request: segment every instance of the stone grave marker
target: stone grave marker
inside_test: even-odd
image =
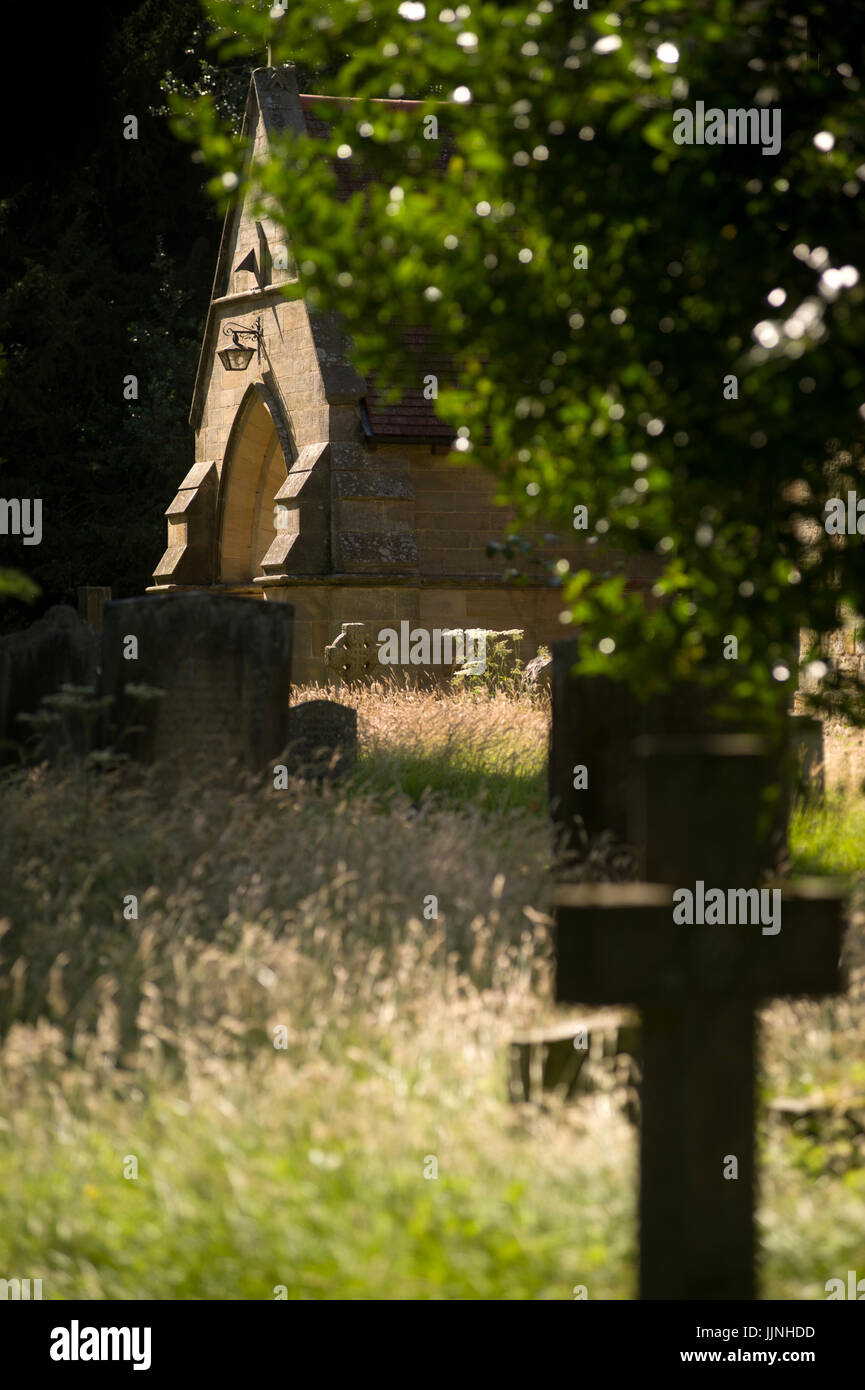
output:
[[[337,682],[349,685],[354,682],[370,679],[379,672],[377,647],[367,630],[367,623],[342,623],[340,634],[325,649],[325,659]]]
[[[293,610],[289,604],[200,592],[123,600],[106,604],[102,642],[102,693],[113,698],[103,717],[103,742],[143,763],[159,763],[179,776],[189,770],[192,763],[202,759],[212,771],[231,768],[259,772],[278,758],[288,742]],[[164,692],[159,698],[141,698],[141,685]]]
[[[711,701],[704,688],[682,683],[643,702],[623,681],[574,674],[578,645],[576,638],[553,643],[551,670],[552,717],[548,777],[550,809],[556,833],[559,877],[578,882],[626,882],[639,878],[644,857],[641,828],[634,823],[630,810],[631,780],[635,766],[633,748],[636,737],[649,734],[714,733],[736,729],[736,725],[718,720],[710,710]],[[767,869],[774,871],[784,866],[786,853],[787,803],[783,796],[776,799],[774,824],[766,843]],[[786,772],[781,748],[777,750],[779,786],[786,788]]]
[[[762,792],[777,776],[773,751],[759,738],[647,739],[633,754],[642,760],[631,800],[631,817],[644,837],[644,866],[652,881],[620,884],[561,884],[554,892],[557,1001],[587,1005],[637,1004],[642,1014],[640,1225],[640,1294],[643,1299],[752,1299],[755,1295],[754,1201],[755,1197],[755,1007],[776,995],[815,996],[841,989],[842,888],[828,879],[781,882],[779,931],[749,921],[719,925],[702,923],[696,908],[699,890],[719,889],[728,903],[741,900],[729,891],[761,888],[769,832]],[[674,922],[674,892],[691,890],[696,914],[693,924]]]
[[[551,679],[553,659],[551,653],[545,648],[527,663],[522,673],[522,685],[527,692],[534,693],[549,692],[551,688]]]
[[[34,736],[30,727],[18,716],[37,714],[44,698],[58,694],[63,684],[96,689],[99,641],[90,627],[70,606],[54,606],[27,629],[0,637],[0,764],[17,762],[22,749],[28,744],[36,757],[54,757],[63,745],[82,750],[84,733],[72,715],[66,718],[63,725],[49,730],[42,736]]]
[[[643,735],[721,734],[743,732],[742,721],[718,720],[711,710],[712,699],[704,688],[692,683],[678,683],[669,690],[641,701],[625,682],[605,677],[585,677],[572,673],[577,653],[576,639],[553,643],[552,708],[548,785],[551,815],[565,850],[583,857],[586,839],[606,833],[615,842],[630,844],[629,805],[634,740]],[[776,821],[764,846],[769,870],[781,865],[786,851],[787,804],[784,798],[777,801]],[[777,748],[779,785],[787,787],[786,746]],[[786,698],[779,687],[779,701]]]
[[[290,773],[306,774],[316,779],[333,778],[347,774],[355,767],[357,756],[357,710],[337,702],[319,699],[302,702],[289,709],[289,729],[286,765]]]

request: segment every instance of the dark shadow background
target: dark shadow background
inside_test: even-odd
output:
[[[0,536],[0,565],[28,573],[41,588],[34,604],[0,601],[0,632],[26,625],[51,603],[76,601],[77,585],[111,584],[116,598],[142,592],[165,545],[164,512],[193,459],[193,438],[186,421],[219,238],[220,222],[205,193],[206,171],[169,129],[162,79],[169,75],[175,88],[212,81],[226,110],[241,109],[250,68],[214,69],[197,0],[142,0],[124,6],[52,7],[43,36],[35,35],[34,57],[13,74],[0,203],[0,496],[43,499],[42,544],[24,546],[20,537]],[[138,140],[123,139],[124,115],[138,116]],[[138,400],[124,400],[124,376],[138,377]]]

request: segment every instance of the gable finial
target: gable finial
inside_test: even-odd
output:
[[[278,88],[287,89],[287,82],[285,68],[273,69],[267,85],[268,88]],[[285,65],[286,68],[291,65]]]

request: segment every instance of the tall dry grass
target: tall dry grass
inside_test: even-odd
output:
[[[357,708],[362,786],[389,796],[395,786],[417,800],[426,794],[462,806],[471,800],[499,810],[519,806],[542,814],[546,800],[546,762],[551,706],[547,696],[518,698],[481,688],[454,694],[446,688],[429,691],[404,689],[393,683],[377,682],[368,687],[343,688],[335,692],[311,686],[294,692],[294,702],[312,698],[333,698]]]
[[[567,1298],[582,1284],[591,1298],[634,1296],[636,1142],[602,1062],[596,1063],[597,1090],[577,1105],[510,1106],[505,1097],[506,1044],[515,1029],[553,1017],[548,911],[551,845],[542,803],[547,711],[531,701],[390,691],[357,697],[362,756],[357,775],[339,787],[196,784],[166,799],[148,779],[122,771],[83,780],[80,770],[17,773],[0,783],[0,919],[0,1277],[43,1277],[45,1297],[130,1298],[292,1298]],[[824,1279],[852,1267],[861,1247],[862,1169],[855,1150],[847,1155],[764,1121],[765,1292],[777,1297],[820,1298]],[[861,979],[846,1002],[772,1006],[766,1013],[765,1095],[852,1078],[851,1053],[865,1056],[865,1009]],[[137,920],[123,917],[131,894],[138,898]]]

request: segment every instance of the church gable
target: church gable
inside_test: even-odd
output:
[[[475,465],[449,466],[452,430],[435,415],[435,399],[455,371],[445,346],[418,325],[392,325],[405,348],[402,369],[390,392],[372,376],[363,377],[351,365],[345,334],[335,316],[311,315],[302,299],[286,300],[282,289],[298,277],[283,231],[247,193],[225,218],[190,419],[196,434],[195,464],[168,510],[169,545],[154,574],[156,591],[210,586],[294,603],[298,638],[296,675],[316,679],[326,676],[323,653],[344,621],[423,621],[435,626],[519,627],[521,611],[531,617],[530,645],[557,636],[558,600],[539,567],[518,592],[505,581],[506,557],[487,553],[488,542],[502,541],[508,518],[493,502],[494,481]],[[292,68],[254,72],[244,122],[250,161],[265,155],[272,133],[289,129],[323,138],[334,99],[299,94]],[[337,198],[347,198],[369,183],[362,161],[350,158],[337,166]],[[548,553],[570,555],[572,546]]]

